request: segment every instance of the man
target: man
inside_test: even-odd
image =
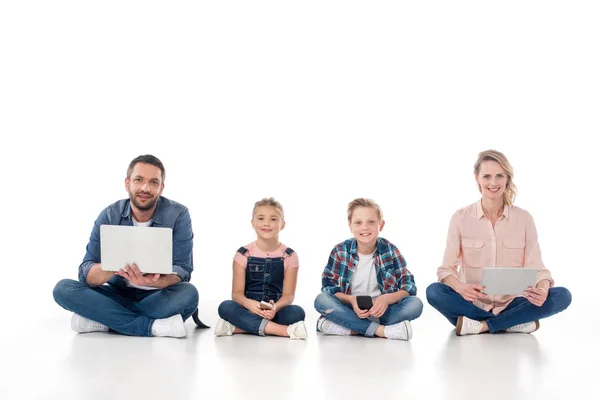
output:
[[[130,198],[118,201],[102,211],[95,222],[86,250],[86,254],[79,268],[79,281],[65,279],[58,282],[53,293],[55,301],[64,308],[74,313],[71,322],[72,329],[79,332],[107,331],[111,329],[122,334],[140,336],[184,337],[186,333],[184,321],[192,315],[198,306],[198,292],[192,284],[188,283],[193,269],[193,235],[189,211],[185,206],[161,196],[164,188],[165,168],[159,159],[151,155],[143,155],[132,160],[128,168],[125,186]],[[125,265],[117,272],[103,270],[101,265],[100,248],[100,225],[114,225],[164,227],[173,229],[173,275],[142,274],[136,265]]]

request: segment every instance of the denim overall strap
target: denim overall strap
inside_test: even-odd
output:
[[[283,289],[284,269],[284,257],[270,258],[263,258],[248,256],[246,272],[246,297],[258,301],[264,301],[268,302],[272,299],[275,303],[281,297]]]

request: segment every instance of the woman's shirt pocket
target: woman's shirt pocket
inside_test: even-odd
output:
[[[511,267],[524,267],[525,245],[525,240],[524,238],[520,240],[518,239],[508,239],[504,240],[502,248],[503,254],[502,260],[505,265],[500,265],[498,266]]]
[[[484,263],[483,264],[484,256],[484,241],[479,239],[462,238],[461,245],[463,262],[466,266],[474,268],[482,268]]]

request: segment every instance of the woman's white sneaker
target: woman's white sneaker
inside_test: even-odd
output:
[[[456,330],[456,335],[461,336],[463,335],[478,334],[481,332],[483,325],[480,321],[473,320],[468,318],[464,316],[459,316],[457,321]]]
[[[530,322],[528,322],[523,324],[519,324],[512,327],[506,329],[505,331],[509,333],[530,333],[534,332],[539,329],[540,324],[538,320]]]

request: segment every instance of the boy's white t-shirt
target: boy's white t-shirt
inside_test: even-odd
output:
[[[362,295],[366,295],[373,297],[377,297],[381,295],[377,279],[376,270],[374,264],[374,252],[369,255],[358,254],[359,259],[357,267],[353,275],[350,280],[350,290],[353,296]]]
[[[124,280],[125,284],[127,287],[131,287],[143,290],[158,290],[158,288],[145,286],[136,285],[132,283],[125,279]],[[152,219],[146,222],[139,222],[132,217],[132,219],[134,226],[147,227],[151,226],[152,220]]]

